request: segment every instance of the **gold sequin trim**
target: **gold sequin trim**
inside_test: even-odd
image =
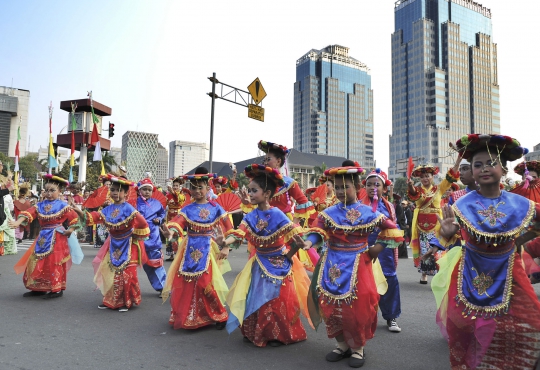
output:
[[[324,212],[320,213],[320,217],[324,218],[325,222],[335,229],[350,232],[360,231],[364,233],[370,233],[374,228],[378,226],[386,220],[385,216],[381,214],[375,219],[371,222],[366,224],[361,224],[354,226],[347,226],[336,223],[331,217]]]

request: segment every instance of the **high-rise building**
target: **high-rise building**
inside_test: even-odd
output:
[[[28,119],[30,91],[28,90],[0,86],[0,136],[3,140],[0,140],[0,152],[10,157],[14,157],[18,134],[19,125],[21,138],[19,148],[21,157],[26,155],[27,148],[28,126]]]
[[[166,148],[158,142],[157,165],[155,177],[156,184],[160,185],[165,188],[168,178],[168,153]]]
[[[448,154],[449,142],[454,142],[467,133],[500,133],[499,87],[497,73],[497,45],[492,42],[491,10],[472,0],[400,0],[395,3],[395,30],[391,38],[392,61],[392,133],[390,140],[390,163],[389,174],[392,179],[405,176],[407,160],[411,155],[417,163],[424,162],[439,166],[443,175],[453,164],[453,159]]]
[[[313,49],[296,61],[296,80],[294,87],[293,147],[302,152],[344,157],[357,161],[365,168],[374,168],[373,90],[371,88],[370,70],[365,64],[349,56],[349,48],[337,45],[331,45],[321,50]]]
[[[127,177],[131,180],[137,182],[146,177],[146,173],[150,173],[153,181],[156,181],[158,157],[158,148],[159,144],[158,139],[158,135],[144,132],[126,131],[122,137],[122,154],[121,161],[126,163]]]
[[[119,168],[118,168],[122,163],[122,148],[115,147],[111,147],[109,151],[109,155],[113,157],[116,163],[116,165],[113,165],[111,169],[114,172],[118,172],[119,170]]]
[[[209,160],[209,146],[205,143],[189,142],[176,140],[169,143],[169,176],[170,178],[181,175],[186,173],[205,161]]]

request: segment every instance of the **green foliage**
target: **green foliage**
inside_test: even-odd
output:
[[[244,186],[246,186],[247,187],[250,181],[250,179],[242,172],[237,174],[236,180],[238,183],[240,189]]]
[[[36,177],[39,172],[41,172],[41,166],[39,163],[37,154],[29,154],[19,159],[19,168],[21,172],[24,179],[32,184],[36,184],[37,182]]]
[[[407,182],[407,178],[403,177],[399,178],[397,178],[394,185],[394,193],[397,194],[398,194],[403,197],[404,196],[407,194],[407,186],[408,188]]]

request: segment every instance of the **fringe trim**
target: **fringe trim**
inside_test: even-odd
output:
[[[367,224],[360,224],[356,226],[349,226],[341,225],[337,223],[329,216],[323,211],[319,216],[323,218],[327,226],[332,228],[336,230],[341,230],[347,233],[351,233],[357,231],[364,233],[371,233],[375,228],[381,224],[386,220],[386,216],[380,214],[376,219],[371,222]]]
[[[179,212],[178,216],[179,215],[182,215],[186,221],[190,226],[192,229],[197,231],[202,230],[208,230],[213,229],[218,222],[222,219],[228,217],[227,213],[223,214],[215,219],[212,223],[208,223],[208,224],[196,222],[189,219],[187,215],[183,212]]]
[[[495,246],[500,243],[504,243],[516,237],[525,229],[529,226],[535,214],[535,203],[529,200],[529,208],[525,217],[519,226],[509,231],[501,233],[488,233],[480,230],[471,224],[467,218],[462,213],[456,205],[455,203],[452,208],[460,224],[466,229],[468,233],[476,238],[480,243],[482,238],[484,238],[485,243],[489,243]]]
[[[103,211],[99,211],[100,215],[104,222],[103,222],[105,226],[109,229],[113,229],[113,230],[122,228],[123,227],[127,226],[128,223],[135,217],[138,212],[139,211],[134,210],[130,215],[120,222],[118,223],[112,223],[108,222],[105,216],[102,212]]]
[[[462,255],[459,266],[457,284],[458,282],[458,293],[455,298],[456,306],[459,306],[461,302],[465,307],[462,312],[462,315],[466,318],[470,316],[471,320],[475,320],[479,316],[485,319],[499,317],[508,313],[512,294],[512,286],[513,278],[512,274],[515,258],[515,253],[512,253],[509,258],[506,280],[503,295],[503,301],[495,306],[480,306],[470,303],[463,294],[463,271],[466,249],[462,248]]]
[[[293,268],[292,270],[292,265],[287,274],[281,277],[276,275],[271,274],[266,268],[260,260],[258,255],[255,255],[256,260],[259,265],[263,271],[263,274],[261,274],[262,279],[263,278],[267,278],[272,279],[274,284],[276,284],[276,280],[278,281],[282,281],[292,274]]]
[[[71,206],[67,206],[63,208],[58,212],[54,214],[48,215],[43,214],[38,211],[37,207],[36,206],[36,210],[38,217],[38,219],[45,221],[49,221],[59,219],[66,213],[71,210]],[[21,214],[23,213],[22,211]]]

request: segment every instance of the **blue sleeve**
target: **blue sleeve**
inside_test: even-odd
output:
[[[316,245],[322,242],[322,238],[320,234],[316,233],[311,233],[307,236],[306,240],[309,241],[311,241],[312,245]]]

